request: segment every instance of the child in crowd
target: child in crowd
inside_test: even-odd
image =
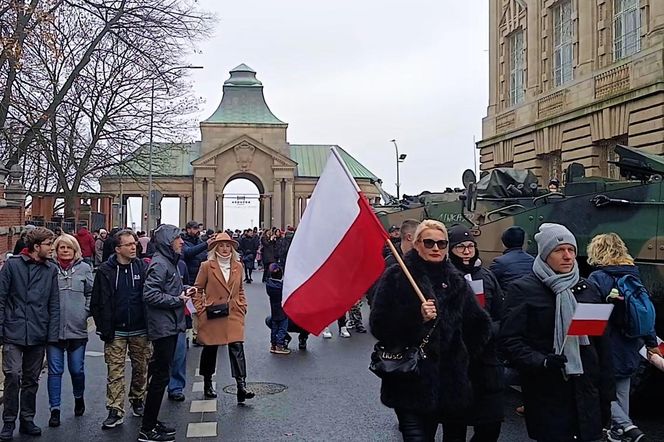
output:
[[[276,354],[281,354],[286,355],[291,353],[287,346],[286,337],[288,334],[288,319],[282,307],[283,276],[283,272],[280,266],[276,263],[269,264],[269,277],[266,283],[266,291],[269,297],[271,312],[271,343],[270,352]]]

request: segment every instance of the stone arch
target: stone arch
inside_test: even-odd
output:
[[[219,181],[221,187],[216,190],[219,195],[223,195],[223,192],[227,185],[233,181],[239,179],[246,179],[256,186],[259,192],[259,214],[258,225],[263,228],[271,215],[270,199],[266,191],[266,187],[264,183],[264,179],[251,170],[246,172],[233,172],[223,179]],[[221,228],[224,224],[224,218],[223,197],[217,202],[217,225]]]

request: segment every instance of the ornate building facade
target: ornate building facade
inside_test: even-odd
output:
[[[207,228],[247,227],[228,225],[224,215],[224,189],[229,182],[239,178],[249,179],[259,190],[259,217],[261,227],[297,225],[323,169],[332,145],[294,145],[287,141],[287,125],[272,113],[264,99],[263,86],[252,69],[243,64],[230,71],[230,79],[224,83],[222,100],[215,112],[207,120],[200,122],[201,141],[181,144],[153,143],[152,167],[153,171],[153,189],[158,190],[157,199],[177,196],[180,200],[180,226],[192,219],[202,222]],[[143,212],[147,213],[148,207],[147,174],[145,156],[149,146],[145,146],[133,154],[143,160],[127,163],[131,169],[124,181],[117,172],[100,179],[101,192],[116,194],[124,206],[128,197],[140,195],[143,199]],[[335,145],[356,181],[369,200],[374,201],[381,196],[380,181],[377,177],[339,146]],[[157,207],[152,226],[142,225],[145,230],[154,226],[160,218],[160,211]]]
[[[489,0],[490,7],[489,48],[489,104],[482,128],[482,139],[478,144],[481,171],[498,167],[529,168],[545,182],[551,178],[560,178],[570,162],[584,164],[587,176],[606,176],[618,179],[617,172],[610,162],[615,158],[614,147],[620,143],[656,154],[664,154],[664,0]]]

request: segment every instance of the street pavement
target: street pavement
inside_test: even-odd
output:
[[[234,395],[222,392],[224,387],[233,385],[226,348],[220,348],[216,379],[219,396],[216,401],[204,401],[200,390],[202,378],[196,376],[200,348],[193,347],[188,350],[186,402],[171,402],[165,398],[159,419],[177,427],[177,441],[401,441],[394,413],[379,403],[379,381],[367,368],[371,350],[375,341],[370,334],[355,334],[349,339],[340,338],[336,324],[332,326],[334,337],[328,341],[311,335],[307,351],[297,351],[297,335],[293,333],[293,354],[286,356],[269,354],[269,331],[264,323],[269,307],[264,285],[260,283],[246,285],[248,304],[245,349],[248,367],[248,383],[262,392],[243,406],[237,406]],[[106,368],[103,357],[103,346],[97,336],[91,333],[86,356],[86,411],[83,417],[74,417],[71,384],[66,371],[63,382],[62,426],[48,429],[47,422],[49,416],[45,373],[41,378],[35,422],[43,428],[42,440],[51,442],[104,441],[115,442],[136,440],[141,419],[128,414],[123,425],[112,430],[101,430],[101,423],[107,415],[105,404]],[[512,411],[519,403],[518,392],[507,392],[506,417],[500,440],[508,442],[528,441],[524,420]],[[640,423],[649,432],[651,441],[664,441],[664,421],[654,416]],[[20,436],[17,431],[15,441],[34,441],[39,439]],[[277,385],[259,385],[254,383],[280,384],[286,387],[281,393]],[[365,306],[364,319],[368,324],[368,311]],[[436,440],[443,440],[440,428]],[[260,282],[260,273],[254,274]]]

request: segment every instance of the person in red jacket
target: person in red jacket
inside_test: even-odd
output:
[[[95,239],[86,227],[80,227],[78,231],[75,236],[79,244],[81,249],[81,253],[84,261],[91,265],[92,265],[94,254],[95,256]]]

